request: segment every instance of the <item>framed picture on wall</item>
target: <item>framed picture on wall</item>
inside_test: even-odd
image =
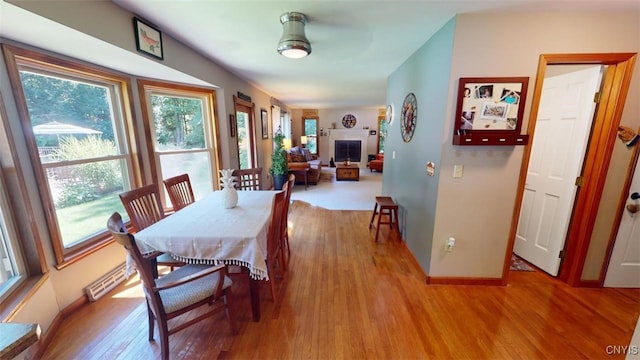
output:
[[[265,108],[260,110],[262,129],[262,139],[268,139],[268,112]]]
[[[138,51],[154,57],[163,60],[163,54],[162,35],[160,31],[140,19],[133,17],[135,36],[136,43],[136,47]]]

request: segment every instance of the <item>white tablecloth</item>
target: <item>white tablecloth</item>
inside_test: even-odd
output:
[[[273,199],[277,191],[238,191],[238,205],[231,209],[225,209],[222,205],[221,191],[214,191],[206,197],[192,204],[139,232],[134,235],[142,252],[157,250],[170,253],[177,259],[190,263],[209,263],[216,264],[220,262],[230,265],[240,265],[249,269],[251,276],[255,279],[268,279],[266,261],[267,250],[266,245]]]

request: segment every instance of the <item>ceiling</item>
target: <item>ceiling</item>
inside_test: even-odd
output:
[[[187,1],[111,0],[116,4],[157,27],[161,32],[184,43],[288,106],[294,108],[384,107],[386,102],[386,79],[439,29],[456,14],[484,12],[640,10],[640,0],[391,0],[305,0],[283,1],[259,0],[197,0]],[[55,42],[64,40],[65,45],[61,47],[68,55],[91,61],[90,56],[98,56],[95,52],[87,52],[80,34],[60,36],[58,32],[69,30],[62,26],[44,31],[35,24],[42,18],[32,18],[29,13],[0,1],[2,22],[0,35],[47,49]],[[311,55],[302,59],[292,60],[277,54],[276,47],[283,30],[279,20],[281,14],[290,11],[302,12],[309,18],[305,30],[312,47]],[[117,69],[149,77],[155,65],[147,61],[136,69]],[[101,55],[95,63],[117,57]],[[136,61],[120,61],[130,67],[135,66]],[[76,55],[71,44],[79,44]],[[45,39],[44,34],[53,34],[58,35]],[[99,49],[110,48],[102,44]]]

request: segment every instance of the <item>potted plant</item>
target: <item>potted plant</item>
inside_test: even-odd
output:
[[[272,162],[270,172],[273,177],[274,183],[274,188],[277,190],[281,190],[283,186],[287,179],[288,171],[288,167],[286,153],[283,140],[286,139],[279,128],[278,131],[274,134],[273,139],[274,143],[274,147],[271,158]]]

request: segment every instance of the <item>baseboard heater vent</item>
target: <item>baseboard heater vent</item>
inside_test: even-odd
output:
[[[125,262],[119,266],[96,281],[85,288],[85,291],[89,300],[91,301],[95,301],[97,300],[112,289],[125,280],[126,266]]]

